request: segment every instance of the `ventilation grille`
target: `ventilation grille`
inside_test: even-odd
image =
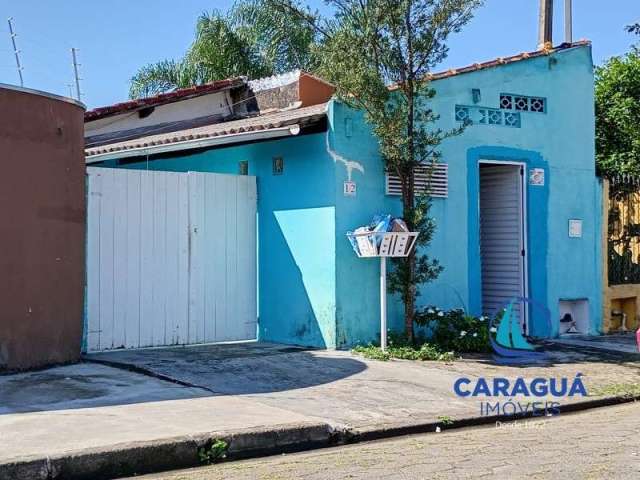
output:
[[[419,167],[415,168],[414,185],[415,192],[419,194],[426,194],[431,197],[440,198],[448,198],[448,165],[443,163],[435,163],[435,164],[423,167]],[[395,174],[386,173],[386,186],[385,190],[387,195],[402,195],[400,179]]]

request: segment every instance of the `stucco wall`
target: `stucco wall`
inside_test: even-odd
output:
[[[0,272],[0,370],[24,369],[78,360],[80,352],[85,271],[84,245],[85,239],[85,174],[83,144],[83,109],[80,105],[42,95],[0,87],[0,104],[2,108],[0,119],[0,149],[4,172],[0,177]]]
[[[331,348],[335,347],[335,198],[333,161],[325,153],[325,133],[204,151],[126,164],[126,168],[148,169],[170,171],[194,171],[238,174],[240,161],[248,161],[248,174],[257,176],[258,194],[258,267],[259,287],[258,294],[259,336],[261,340]],[[285,170],[279,175],[273,175],[273,157],[283,157]],[[105,166],[116,166],[114,161]]]
[[[590,47],[578,47],[546,56],[435,81],[434,110],[441,115],[438,126],[446,130],[456,127],[455,105],[473,105],[472,89],[481,89],[480,106],[498,108],[500,92],[547,98],[547,113],[522,113],[520,128],[479,124],[468,127],[463,134],[442,143],[442,161],[449,164],[449,198],[433,200],[432,212],[438,227],[428,253],[438,259],[445,269],[436,282],[422,287],[419,305],[435,304],[443,308],[459,307],[479,315],[481,306],[478,211],[478,163],[479,159],[522,161],[530,168],[544,168],[545,186],[527,186],[528,202],[529,297],[549,308],[553,325],[551,331],[537,323],[534,312],[533,331],[539,335],[557,335],[559,299],[589,299],[592,333],[598,331],[601,311],[600,192],[594,169],[594,131],[593,76]],[[237,173],[240,161],[249,161],[249,174],[258,176],[259,288],[260,339],[331,348],[375,340],[379,334],[379,260],[357,258],[345,236],[346,232],[369,222],[375,213],[401,214],[400,198],[385,195],[384,172],[376,140],[360,114],[337,102],[329,104],[329,132],[218,149],[130,164],[127,168],[150,168],[159,170]],[[402,329],[402,306],[398,298],[389,297],[389,328]],[[568,238],[568,219],[583,219],[583,238]],[[282,156],[285,162],[283,175],[272,174],[272,158]],[[357,182],[356,197],[342,195],[345,180]]]
[[[558,331],[558,300],[563,299],[589,299],[591,332],[599,331],[601,311],[600,218],[600,189],[595,178],[593,72],[590,47],[577,47],[546,56],[439,80],[431,84],[437,91],[432,108],[441,116],[437,126],[446,129],[456,128],[455,105],[473,105],[471,89],[480,89],[481,99],[477,106],[498,108],[500,93],[546,97],[547,113],[522,112],[520,128],[478,124],[468,127],[462,135],[445,141],[442,146],[442,161],[449,164],[449,198],[433,200],[432,215],[436,220],[437,230],[428,252],[439,260],[445,269],[437,280],[421,289],[420,305],[434,304],[444,308],[460,307],[479,315],[481,306],[478,212],[478,178],[477,163],[479,159],[523,161],[530,168],[544,168],[545,186],[527,185],[528,203],[529,297],[547,306],[551,314],[552,328],[550,333],[534,320],[534,334],[555,336]],[[360,114],[336,103],[331,120],[331,142],[337,153],[347,162],[355,162],[360,168],[352,170],[352,180],[357,183],[357,197],[337,197],[336,208],[337,329],[339,346],[370,340],[379,334],[377,260],[357,260],[344,236],[345,232],[369,221],[373,214],[383,212],[399,214],[401,209],[399,198],[385,196],[382,164],[375,141]],[[401,310],[398,299],[390,299],[390,328],[401,329]],[[568,238],[568,219],[583,219],[583,238]],[[339,193],[348,175],[346,168],[336,168],[336,187]]]

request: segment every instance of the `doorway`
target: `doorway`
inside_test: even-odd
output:
[[[482,310],[485,315],[493,316],[510,302],[527,296],[527,276],[526,215],[526,190],[524,180],[525,165],[517,162],[501,162],[481,161],[479,165],[480,254],[481,260]],[[513,311],[517,316],[524,335],[529,333],[526,303],[518,300],[514,305]]]

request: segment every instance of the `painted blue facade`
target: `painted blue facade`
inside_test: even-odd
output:
[[[449,198],[433,200],[432,213],[438,228],[428,253],[439,260],[445,269],[436,281],[422,288],[419,302],[444,308],[461,307],[479,315],[481,298],[478,208],[478,160],[525,162],[528,168],[544,168],[545,186],[527,185],[527,223],[529,296],[550,308],[553,325],[549,333],[533,320],[533,334],[555,336],[558,332],[558,303],[560,299],[585,299],[589,300],[591,333],[599,331],[601,315],[600,187],[595,175],[593,73],[590,46],[581,46],[534,58],[454,76],[433,82],[436,93],[432,106],[440,116],[437,126],[447,130],[458,126],[456,107],[499,109],[501,93],[546,99],[545,112],[521,112],[514,126],[474,123],[461,135],[442,144],[442,161],[449,164]],[[370,221],[374,213],[401,214],[400,198],[385,195],[384,171],[377,144],[361,114],[335,101],[329,104],[327,132],[191,153],[182,152],[154,160],[127,164],[125,168],[149,168],[157,170],[237,173],[240,160],[249,162],[249,174],[258,177],[259,338],[265,340],[330,348],[338,348],[377,339],[379,335],[378,259],[357,259],[344,233]],[[389,328],[401,329],[402,308],[398,298],[389,298]],[[583,219],[583,237],[568,237],[568,219]],[[357,183],[356,197],[343,196],[343,182],[350,179]],[[285,160],[282,176],[272,174],[272,158],[280,156]]]

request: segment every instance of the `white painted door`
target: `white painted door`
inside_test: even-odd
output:
[[[525,297],[525,258],[523,178],[520,165],[480,164],[480,244],[482,273],[482,305],[484,314],[493,315],[508,302],[516,298]],[[526,331],[526,309],[521,301],[516,303],[517,307],[513,309],[517,313],[524,331]]]
[[[188,172],[180,173],[88,167],[87,314],[87,351],[255,339],[257,318],[256,297],[256,188],[255,177]]]

